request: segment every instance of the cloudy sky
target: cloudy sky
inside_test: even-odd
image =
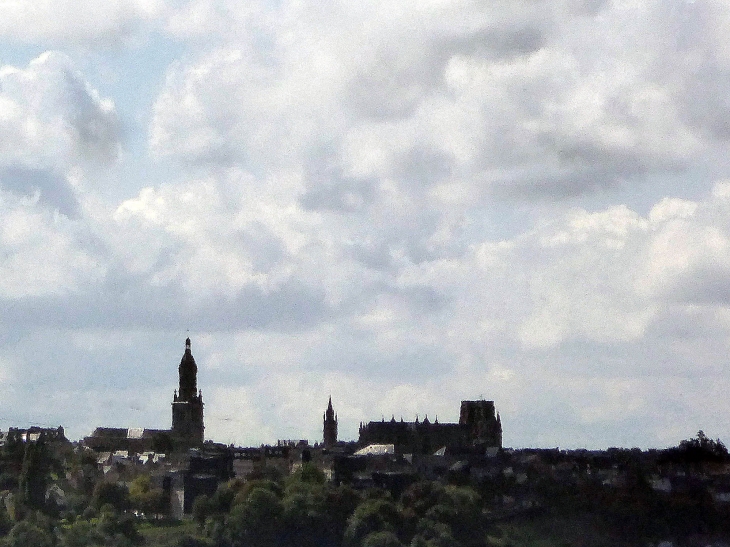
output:
[[[321,419],[329,394],[340,417],[340,438],[355,439],[359,422],[384,418],[457,420],[460,399],[493,398],[503,418],[505,446],[671,446],[701,430],[730,442],[730,43],[730,8],[724,0],[330,0],[35,0],[0,0],[0,427],[63,424],[74,440],[100,426],[170,427],[170,404],[186,335],[191,337],[206,408],[206,438],[245,445],[294,438],[322,439]]]

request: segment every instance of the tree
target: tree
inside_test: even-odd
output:
[[[424,518],[419,520],[415,535],[411,542],[411,546],[446,547],[458,546],[459,544],[454,538],[452,532],[451,527],[447,524]],[[467,532],[473,533],[472,530]]]
[[[40,509],[44,508],[47,481],[49,470],[49,459],[45,444],[41,442],[28,442],[26,444],[21,473],[19,479],[19,491],[22,502],[34,509]]]
[[[708,438],[702,430],[699,430],[696,437],[691,439],[682,441],[679,446],[680,451],[684,453],[685,457],[690,461],[727,461],[729,457],[727,449],[720,439],[714,440]]]
[[[18,485],[18,478],[17,474],[10,471],[5,471],[0,474],[0,490],[11,490],[15,489]]]
[[[189,535],[185,535],[179,539],[175,545],[175,547],[212,547],[212,544],[205,540],[193,537]]]
[[[79,520],[64,529],[61,538],[61,543],[62,547],[90,547],[103,544],[104,540],[103,536],[91,522],[83,520]]]
[[[482,516],[481,497],[471,488],[450,486],[445,489],[447,501],[431,508],[426,514],[438,522],[442,522],[449,525],[454,538],[464,545],[480,545],[484,536],[486,523]],[[442,511],[438,511],[440,507],[444,507]]]
[[[216,500],[219,496],[228,497],[227,508],[225,512],[229,511],[232,505],[237,505],[246,502],[253,490],[260,488],[268,490],[274,494],[277,498],[281,498],[283,491],[280,484],[271,480],[265,479],[253,479],[243,483],[237,480],[231,481],[222,487],[219,488],[211,499],[211,503],[216,504]]]
[[[115,511],[120,512],[126,510],[129,505],[129,492],[125,486],[114,483],[100,481],[95,485],[92,497],[92,504],[97,510],[106,505],[110,505]]]
[[[322,547],[328,545],[338,545],[336,531],[331,529],[329,519],[324,486],[314,483],[300,482],[295,485],[290,484],[282,501],[283,508],[282,519],[282,534],[283,542],[300,547]]]
[[[143,540],[137,529],[134,516],[128,513],[121,515],[112,511],[110,512],[102,510],[97,526],[97,530],[107,539],[107,543],[113,540],[112,545],[127,544],[140,544]],[[108,505],[103,507],[110,507]]]
[[[277,496],[269,490],[262,488],[254,488],[246,501],[232,507],[227,523],[226,532],[232,547],[266,547],[279,545],[278,538],[280,530],[280,522],[283,511],[282,503]]]
[[[679,446],[665,450],[660,460],[681,464],[693,466],[697,466],[704,463],[722,463],[730,461],[730,455],[727,449],[720,439],[713,440],[707,436],[701,429],[695,438],[684,440],[680,442]]]
[[[7,534],[13,526],[13,523],[10,518],[4,506],[5,505],[0,505],[0,536]]]
[[[324,484],[326,481],[325,473],[312,463],[308,462],[303,464],[296,472],[291,475],[287,482],[288,486],[293,484],[300,483]]]
[[[335,488],[326,488],[325,493],[324,508],[323,510],[327,520],[326,528],[335,545],[342,545],[345,531],[349,518],[354,512],[361,500],[358,494],[353,488],[348,485],[341,485]]]
[[[45,530],[27,520],[18,523],[13,527],[8,535],[5,539],[4,546],[7,547],[53,547],[53,537]]]
[[[195,498],[193,505],[192,512],[194,521],[198,524],[198,526],[202,529],[208,516],[210,512],[210,505],[208,495],[202,494]]]
[[[363,540],[362,545],[364,547],[402,547],[402,544],[393,532],[385,531],[375,532],[370,534]]]
[[[446,494],[443,485],[435,481],[427,481],[425,480],[416,482],[409,486],[403,493],[400,500],[404,508],[412,508],[417,515],[422,516],[432,506],[438,503],[444,499]]]
[[[130,484],[129,493],[129,500],[131,507],[147,515],[157,515],[167,513],[166,500],[162,488],[152,488],[151,479],[149,475],[140,475]]]
[[[344,544],[350,547],[360,546],[365,538],[372,533],[383,531],[395,532],[400,529],[401,517],[395,504],[389,500],[385,499],[367,499],[357,507],[348,521],[344,536]]]

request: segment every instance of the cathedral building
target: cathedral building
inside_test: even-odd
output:
[[[324,448],[329,449],[336,445],[338,432],[338,421],[337,416],[333,410],[331,397],[330,395],[328,406],[323,417],[323,434]]]
[[[444,448],[449,452],[456,453],[479,451],[492,447],[502,448],[502,431],[501,418],[495,410],[494,401],[478,400],[461,402],[459,423],[439,423],[437,418],[433,423],[427,417],[422,421],[408,422],[396,421],[394,417],[389,421],[373,421],[366,424],[360,424],[359,437],[359,445],[363,447],[373,444],[393,444],[397,453],[406,453],[429,454]]]
[[[185,352],[178,367],[179,375],[179,391],[175,391],[172,406],[172,427],[171,432],[174,444],[184,447],[191,447],[202,446],[204,439],[203,405],[202,398],[202,392],[197,389],[197,366],[191,351],[191,340],[187,338],[185,344]]]

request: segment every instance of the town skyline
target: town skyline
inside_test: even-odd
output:
[[[254,443],[253,446],[270,446],[282,443],[302,443],[330,448],[339,442],[358,444],[362,446],[375,443],[416,443],[418,450],[434,450],[442,445],[457,446],[464,430],[450,429],[475,420],[477,415],[487,420],[489,431],[479,428],[480,434],[473,430],[471,434],[488,440],[488,445],[502,448],[502,429],[500,412],[495,409],[495,402],[486,400],[482,395],[475,401],[462,401],[458,420],[439,420],[437,413],[429,420],[427,412],[412,419],[397,418],[394,412],[388,420],[383,413],[380,419],[360,420],[357,437],[345,438],[338,436],[339,420],[330,395],[326,409],[322,414],[321,438],[307,438],[303,435],[291,437],[279,436],[276,441],[270,440]],[[138,439],[146,444],[160,442],[156,440],[159,435],[164,436],[180,450],[186,447],[202,447],[203,441],[221,444],[219,440],[205,436],[202,390],[197,383],[198,368],[192,352],[192,341],[188,335],[178,369],[179,386],[173,391],[171,428],[113,423],[110,427],[97,425],[91,434],[78,439],[65,435],[65,429],[61,424],[57,431],[64,431],[61,435],[92,447],[105,446],[110,442],[126,445],[130,439]],[[10,430],[38,427],[45,431],[54,431],[54,427],[32,421],[30,425],[10,426]],[[405,442],[406,431],[420,431],[415,438]],[[567,448],[557,445],[553,447],[506,447],[518,449]],[[699,437],[712,439],[703,430],[699,429]],[[611,446],[602,448],[640,448]],[[640,447],[644,449],[665,448],[669,447]],[[567,449],[581,449],[589,447],[580,446]],[[475,410],[485,406],[486,410]],[[233,446],[237,444],[224,442]]]

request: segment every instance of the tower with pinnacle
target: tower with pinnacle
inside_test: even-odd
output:
[[[202,446],[204,439],[203,409],[202,394],[197,388],[197,366],[191,352],[191,341],[187,337],[184,354],[179,365],[179,390],[175,391],[172,406],[172,434],[174,442],[181,447],[193,447]]]
[[[338,424],[337,416],[334,411],[332,405],[331,397],[330,395],[328,406],[323,416],[323,435],[324,447],[327,449],[331,448],[337,444]]]

